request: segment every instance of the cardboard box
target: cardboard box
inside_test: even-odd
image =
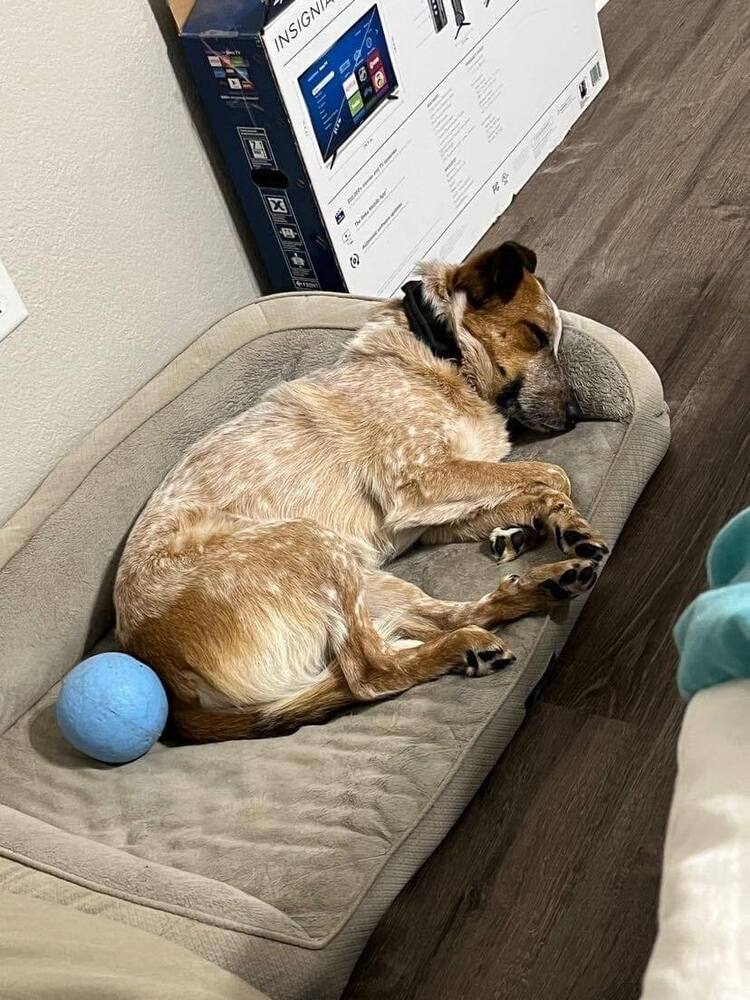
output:
[[[172,7],[191,70],[276,290],[303,289],[348,290],[360,294],[389,295],[399,288],[419,260],[434,257],[457,260],[466,255],[605,84],[608,74],[593,0],[323,0],[172,0]]]

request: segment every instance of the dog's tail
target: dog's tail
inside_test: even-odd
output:
[[[291,696],[263,705],[256,705],[235,709],[211,709],[176,701],[171,704],[171,718],[180,739],[190,743],[217,742],[277,735],[292,731],[304,724],[323,722],[339,709],[358,702],[339,670],[335,667],[326,670],[314,683]]]

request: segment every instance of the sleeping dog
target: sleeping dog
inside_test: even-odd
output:
[[[336,366],[272,388],[259,403],[195,443],[152,496],[127,540],[115,583],[118,636],[124,649],[154,666],[169,689],[173,720],[186,741],[213,741],[273,734],[324,719],[343,706],[389,697],[451,671],[477,676],[506,666],[515,658],[494,628],[528,613],[542,612],[591,588],[608,547],[570,502],[570,482],[562,468],[541,462],[509,462],[508,417],[538,430],[565,430],[581,416],[556,356],[563,325],[558,309],[535,274],[535,253],[512,242],[458,265],[427,263],[401,299],[388,302],[348,343]],[[551,532],[566,559],[501,578],[495,590],[475,602],[438,601],[382,568],[415,542],[441,543],[489,539],[498,560],[509,561],[540,542]]]

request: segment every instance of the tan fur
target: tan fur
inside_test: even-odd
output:
[[[462,366],[438,359],[411,334],[399,303],[388,303],[349,343],[336,367],[273,388],[258,405],[194,443],[153,495],[130,534],[114,585],[119,639],[125,649],[153,665],[170,691],[173,717],[186,740],[212,740],[264,735],[325,718],[345,705],[392,695],[452,670],[483,674],[513,658],[492,628],[589,588],[606,547],[571,505],[569,480],[561,468],[540,463],[500,463],[510,452],[505,419],[494,403],[507,386],[531,377],[535,366],[548,379],[549,421],[559,421],[567,387],[552,355],[529,324],[558,336],[559,312],[526,266],[513,278],[516,251],[505,246],[463,266],[424,265],[423,284],[432,304],[454,326],[463,354]],[[522,578],[504,577],[494,592],[477,602],[440,602],[382,571],[381,566],[420,538],[430,541],[471,540],[500,532],[500,556],[507,560],[539,540],[552,529],[564,551],[585,556],[539,568]],[[504,543],[508,528],[523,528],[523,544],[516,533]],[[568,544],[563,532],[573,530],[578,537]]]

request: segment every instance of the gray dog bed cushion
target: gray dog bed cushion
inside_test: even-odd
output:
[[[211,745],[156,748],[137,762],[115,768],[89,761],[65,744],[54,723],[53,705],[61,677],[112,628],[111,582],[123,540],[147,497],[188,444],[211,427],[253,404],[268,387],[334,361],[344,341],[372,311],[372,300],[320,294],[270,296],[232,314],[207,332],[90,435],[0,532],[0,888],[53,900],[159,934],[238,974],[272,998],[326,998],[338,996],[368,936],[387,906],[457,818],[523,719],[525,701],[574,625],[582,600],[560,608],[552,618],[527,618],[504,630],[519,659],[511,669],[485,679],[451,676],[282,738]],[[566,313],[562,356],[588,419],[570,433],[527,443],[510,457],[538,457],[564,465],[573,480],[576,502],[612,543],[669,443],[669,422],[659,379],[648,361],[622,336],[590,320]],[[493,587],[500,573],[485,544],[415,549],[395,563],[395,571],[440,598],[475,599]],[[550,547],[525,556],[521,563],[559,559]]]

